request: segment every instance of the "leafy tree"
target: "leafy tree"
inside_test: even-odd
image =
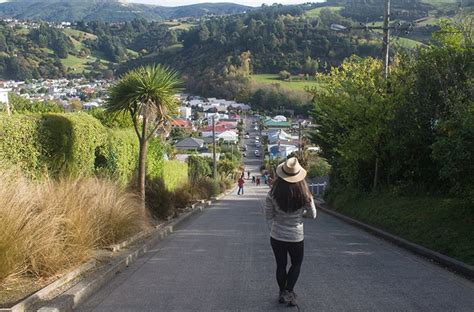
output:
[[[371,58],[363,59],[353,57],[342,64],[341,68],[333,68],[328,75],[318,74],[316,78],[326,85],[323,90],[314,90],[315,102],[314,118],[317,124],[321,126],[320,131],[315,134],[315,140],[321,147],[331,164],[337,164],[336,169],[340,170],[340,176],[344,183],[357,187],[367,188],[371,184],[373,188],[377,187],[385,136],[387,131],[387,124],[391,117],[389,104],[387,100],[385,84],[381,74],[382,65],[380,61]],[[369,182],[367,173],[372,173],[372,183]]]
[[[167,121],[169,121],[177,106],[175,95],[179,91],[180,81],[177,72],[161,65],[154,65],[152,66],[140,67],[127,73],[118,80],[109,90],[109,98],[105,107],[110,113],[129,112],[132,120],[135,131],[139,140],[139,156],[138,189],[143,199],[145,199],[145,181],[146,171],[145,164],[148,145],[149,141],[155,136],[157,131],[164,128]]]

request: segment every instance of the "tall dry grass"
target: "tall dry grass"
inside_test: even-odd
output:
[[[47,178],[42,181],[31,181],[11,173],[0,173],[0,287],[25,276],[47,278],[78,264],[91,257],[94,250],[122,240],[146,227],[146,220],[139,197],[125,191],[111,181],[94,178],[85,178],[56,181]]]

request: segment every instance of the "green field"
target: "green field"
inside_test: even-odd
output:
[[[339,11],[344,7],[336,6],[328,6],[326,7],[322,7],[313,9],[306,12],[305,15],[309,17],[316,17],[320,15],[321,11],[321,10],[326,9],[332,11]]]
[[[162,23],[170,27],[169,28],[169,29],[178,30],[188,30],[197,25],[195,24],[184,22],[164,22]]]
[[[81,39],[79,40],[87,39],[96,40],[97,38],[97,36],[93,34],[70,28],[67,28],[63,30],[66,34],[72,37],[73,36],[79,38]]]
[[[67,67],[76,72],[83,72],[86,68],[86,63],[92,61],[91,59],[85,58],[80,58],[73,55],[69,55],[66,59],[62,59],[61,61],[64,66]]]
[[[286,81],[280,80],[277,74],[255,74],[251,76],[255,82],[263,84],[278,84],[282,87],[295,90],[299,90],[303,91],[307,88],[319,87],[319,83],[316,81],[304,81],[300,80],[296,81]]]

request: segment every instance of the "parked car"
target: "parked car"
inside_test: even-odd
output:
[[[255,140],[259,140],[260,139],[259,136],[255,136]]]
[[[255,145],[257,148],[261,147],[261,146],[260,142],[256,142]]]
[[[259,150],[255,150],[254,154],[255,154],[256,157],[260,157],[260,155],[261,155]]]
[[[247,157],[247,153],[243,152],[245,153],[242,153],[243,158],[244,157]]]
[[[244,137],[245,139],[249,139],[250,137],[247,133]]]
[[[240,149],[243,151],[247,151],[248,148],[247,145],[243,145],[239,147],[241,148]]]

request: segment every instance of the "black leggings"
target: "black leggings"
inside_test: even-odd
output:
[[[286,290],[293,291],[293,289],[299,276],[304,254],[304,241],[298,242],[287,242],[281,241],[271,238],[271,245],[275,256],[277,267],[276,274],[276,278],[281,292],[282,291]],[[289,253],[291,261],[291,266],[287,273],[286,271],[287,265],[287,256]]]

